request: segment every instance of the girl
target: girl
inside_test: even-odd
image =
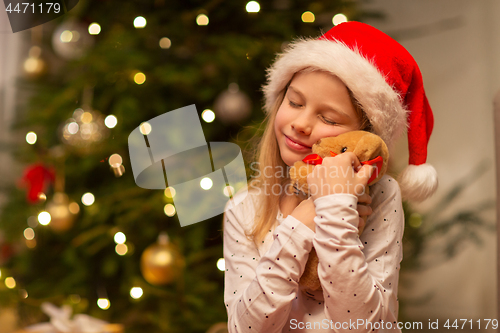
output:
[[[318,39],[301,39],[293,43],[268,70],[267,82],[263,87],[265,95],[266,127],[257,149],[257,171],[247,188],[236,194],[227,204],[224,216],[225,304],[228,315],[229,332],[282,332],[399,331],[397,291],[404,221],[402,199],[422,200],[433,194],[438,184],[435,169],[426,163],[426,146],[433,127],[433,116],[424,91],[420,71],[410,54],[396,41],[373,27],[358,22],[348,22],[336,26]],[[362,193],[373,170],[368,166],[361,166],[355,155],[350,153],[324,158],[322,165],[317,165],[307,179],[312,197],[301,202],[290,190],[288,168],[311,153],[311,146],[320,139],[359,129],[371,131],[382,137],[390,148],[406,127],[408,131],[410,164],[402,173],[397,182],[387,174],[370,189],[371,197]],[[318,273],[322,289],[308,291],[299,282],[313,245],[319,258]],[[358,238],[361,216],[369,216],[363,234]]]

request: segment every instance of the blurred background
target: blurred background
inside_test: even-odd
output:
[[[261,86],[265,79],[265,69],[285,46],[297,36],[315,36],[346,20],[362,21],[381,29],[404,45],[420,65],[428,98],[436,116],[434,131],[429,144],[428,162],[438,170],[440,186],[436,195],[422,204],[405,204],[406,224],[400,286],[400,322],[439,320],[441,329],[446,320],[467,319],[475,323],[471,331],[484,330],[488,319],[497,318],[494,127],[493,122],[493,99],[500,86],[500,2],[493,0],[362,0],[180,1],[152,0],[145,1],[81,0],[67,14],[37,27],[13,33],[3,7],[0,15],[0,333],[17,332],[30,326],[46,333],[65,326],[69,317],[83,325],[101,327],[105,320],[109,332],[226,332],[226,312],[223,301],[222,215],[181,229],[174,209],[175,188],[148,191],[135,185],[126,142],[131,131],[151,118],[187,105],[196,104],[206,140],[234,142],[247,152],[249,139],[260,132],[258,126],[263,119]],[[391,172],[396,175],[408,162],[407,141],[402,137],[392,156]]]

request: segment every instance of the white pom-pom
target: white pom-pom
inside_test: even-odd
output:
[[[419,202],[424,200],[433,195],[437,189],[438,185],[438,179],[436,169],[431,165],[426,163],[419,165],[408,165],[398,177],[398,182],[400,186],[403,200],[414,201]]]

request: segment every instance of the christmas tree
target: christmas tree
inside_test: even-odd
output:
[[[17,308],[21,327],[48,320],[39,308],[46,301],[58,306],[69,305],[74,313],[82,313],[124,326],[126,332],[205,332],[213,325],[227,320],[223,299],[222,236],[222,214],[182,228],[176,216],[172,190],[147,190],[136,185],[132,172],[127,139],[133,130],[150,119],[170,111],[193,104],[197,107],[206,141],[236,142],[245,150],[244,143],[258,131],[258,125],[264,117],[260,87],[265,80],[265,69],[288,42],[299,36],[317,36],[341,20],[360,20],[370,14],[361,12],[354,1],[324,1],[276,0],[259,3],[252,1],[107,1],[84,0],[64,16],[33,29],[28,34],[33,44],[24,66],[26,77],[19,83],[33,91],[33,96],[22,110],[13,130],[26,136],[26,142],[19,142],[12,151],[19,162],[26,166],[23,176],[10,190],[8,203],[2,208],[0,224],[4,239],[0,270],[5,285],[0,288],[1,305]]]

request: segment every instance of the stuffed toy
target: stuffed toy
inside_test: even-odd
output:
[[[364,191],[369,195],[369,187],[378,181],[385,173],[387,169],[389,154],[387,146],[380,137],[372,133],[364,131],[352,131],[337,136],[320,139],[312,147],[313,154],[308,155],[301,161],[295,162],[290,170],[291,186],[293,186],[296,195],[306,198],[310,195],[307,183],[307,175],[313,171],[315,165],[322,163],[322,159],[329,156],[334,156],[347,152],[353,152],[358,158],[362,165],[369,164],[374,166],[375,168]],[[314,246],[311,251],[303,274],[299,282],[302,286],[311,290],[320,290],[321,286],[318,276],[318,258]],[[359,229],[357,235],[361,235],[363,227]],[[365,221],[367,217],[363,217]]]

